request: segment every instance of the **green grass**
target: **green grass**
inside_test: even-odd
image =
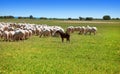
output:
[[[32,22],[31,21],[26,19],[25,22],[27,22],[39,24],[58,25],[62,26],[65,29],[67,26],[72,25],[76,26],[81,25],[79,26],[85,25],[96,26],[98,29],[98,31],[96,35],[94,36],[95,35],[88,36],[90,35],[79,35],[76,33],[71,34],[71,41],[70,43],[66,42],[62,43],[60,39],[60,38],[49,37],[45,38],[44,37],[40,38],[37,36],[33,36],[29,39],[24,41],[14,42],[5,42],[1,41],[0,44],[0,74],[120,74],[120,24],[118,23],[113,23],[109,24],[105,23],[67,23],[59,21],[54,21],[36,20],[32,20]],[[19,22],[24,21],[22,20],[16,20],[12,19],[14,20],[0,20],[0,21],[13,22]]]

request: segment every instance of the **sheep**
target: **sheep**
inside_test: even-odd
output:
[[[53,28],[52,35],[54,37],[58,37],[59,35],[59,34],[55,32],[57,31],[64,32],[64,29],[63,28],[58,26],[54,26]]]
[[[44,37],[46,37],[51,35],[51,33],[50,29],[47,29],[47,28],[43,30],[42,31],[39,35],[40,38],[43,34]]]
[[[32,35],[32,30],[28,30],[29,34],[29,37],[33,36]]]
[[[79,30],[79,34],[81,34],[81,35],[85,33],[85,27],[83,26],[78,28],[81,28]]]
[[[0,37],[2,40],[3,35],[2,31],[0,31]]]
[[[90,36],[92,32],[93,33],[94,33],[95,36],[97,29],[96,27],[91,27],[88,25],[85,30],[85,36],[88,32]]]
[[[8,31],[4,31],[3,34],[4,41],[9,41],[9,32]]]
[[[14,27],[8,27],[8,31],[13,31],[14,29]]]
[[[79,26],[75,27],[74,26],[74,31],[80,31],[81,27]]]
[[[95,36],[97,29],[96,27],[92,27],[91,32],[94,33]]]
[[[21,30],[21,31],[23,34],[23,39],[28,39],[29,37],[29,32],[26,30]]]
[[[74,27],[73,26],[69,26],[68,28],[67,26],[67,32],[70,33],[74,33]]]
[[[37,37],[41,32],[41,28],[36,28],[35,32],[36,34]]]
[[[17,41],[20,40],[24,40],[25,38],[25,34],[24,30],[16,30],[14,35],[13,38],[14,42],[16,39]]]
[[[13,37],[15,33],[15,31],[9,31],[10,36],[9,34],[10,41],[13,41],[15,39]]]

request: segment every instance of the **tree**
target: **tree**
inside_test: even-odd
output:
[[[91,17],[86,17],[85,21],[86,20],[93,20],[93,18]]]
[[[116,18],[116,20],[119,20],[119,18]]]
[[[79,20],[84,20],[84,18],[83,17],[79,17]]]
[[[110,20],[112,18],[108,15],[104,15],[106,16],[103,16],[103,20]]]
[[[47,17],[40,17],[41,20],[47,20]]]
[[[68,20],[72,20],[73,19],[69,17]]]
[[[29,19],[31,17],[27,17],[19,16],[18,19]]]
[[[31,14],[29,18],[32,19],[33,19],[33,16]]]
[[[15,17],[10,15],[8,16],[0,16],[0,18],[5,19],[14,19]]]
[[[19,16],[18,19],[22,19],[24,17]]]
[[[0,16],[0,19],[3,19],[4,17],[5,16]]]

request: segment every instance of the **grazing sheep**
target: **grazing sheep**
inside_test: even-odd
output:
[[[85,30],[85,36],[88,32],[90,36],[91,34],[92,32],[95,36],[97,29],[98,28],[94,27],[87,26]]]
[[[58,31],[64,32],[64,29],[62,27],[56,26],[53,28],[52,35],[54,37],[58,37],[59,35],[59,34],[55,32]]]
[[[69,26],[68,28],[67,26],[67,32],[72,33],[74,33],[74,27],[73,26]]]
[[[41,32],[41,28],[36,28],[35,32],[36,34],[37,37]]]
[[[81,35],[85,33],[85,27],[83,25],[81,28],[80,26],[79,34],[81,34]]]
[[[25,32],[24,34],[22,30],[16,30],[14,36],[13,37],[14,39],[13,40],[15,41],[18,40],[16,41],[20,40],[24,40],[25,38]]]
[[[91,32],[94,33],[95,36],[97,29],[96,27],[92,27]]]
[[[51,35],[51,33],[50,29],[46,29],[42,30],[42,31],[39,36],[39,37],[43,36],[46,37]]]
[[[29,37],[33,36],[32,35],[32,30],[28,30],[29,34]]]
[[[9,41],[9,32],[8,31],[4,31],[3,34],[4,41]]]
[[[13,31],[15,29],[12,27],[8,27],[8,31]]]
[[[28,39],[29,37],[29,31],[28,30],[24,30],[25,32],[25,39]],[[23,34],[24,34],[24,33],[23,32]]]
[[[9,34],[10,41],[13,41],[15,39],[13,37],[15,33],[15,31],[9,31],[10,36]]]
[[[81,27],[79,26],[75,27],[74,26],[74,31],[80,31]]]
[[[2,40],[3,35],[2,31],[0,31],[0,37]]]

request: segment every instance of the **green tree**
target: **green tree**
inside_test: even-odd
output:
[[[47,17],[40,17],[41,20],[47,20]]]
[[[68,20],[72,20],[73,19],[69,17]]]
[[[29,18],[32,19],[33,19],[33,16],[31,14]]]
[[[119,20],[119,18],[116,18],[116,20]]]
[[[79,20],[84,20],[84,18],[83,17],[79,17]]]
[[[105,15],[104,17],[103,15],[103,20],[111,20],[111,17],[109,15]]]
[[[85,21],[86,20],[93,20],[93,18],[91,17],[86,17]]]

